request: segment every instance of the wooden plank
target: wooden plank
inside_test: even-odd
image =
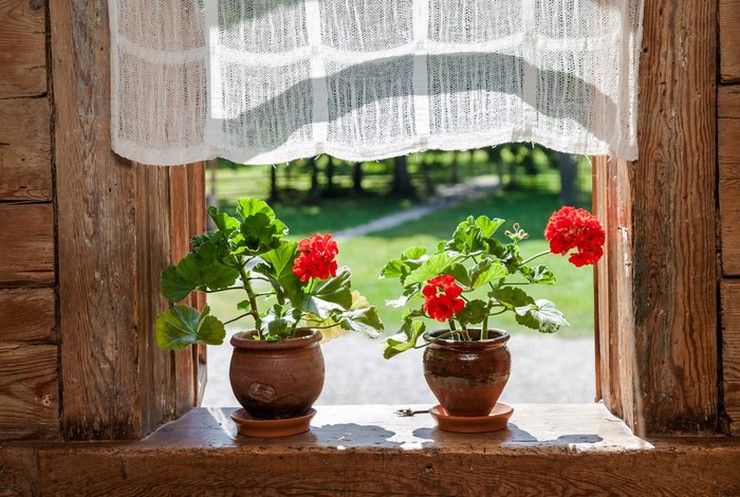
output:
[[[740,82],[740,38],[737,33],[737,27],[740,22],[740,0],[719,0],[720,58],[721,62],[720,73],[722,82]]]
[[[205,162],[191,164],[187,166],[188,183],[189,237],[203,233],[206,229],[205,169]],[[202,400],[207,382],[207,348],[205,344],[199,344],[193,348],[193,353],[195,396],[195,405],[199,406]],[[202,310],[206,304],[206,297],[204,293],[199,292],[191,295],[191,305]]]
[[[0,0],[0,98],[39,95],[47,92],[46,51],[46,0]]]
[[[169,167],[170,179],[170,230],[171,256],[174,264],[190,251],[189,195],[187,167],[183,166]],[[178,416],[183,414],[189,410],[195,405],[197,393],[195,381],[197,377],[196,364],[194,364],[194,347],[190,346],[182,350],[175,351],[176,403],[176,412]]]
[[[175,386],[177,369],[169,357],[172,353],[156,350],[152,341],[151,325],[165,305],[159,294],[159,275],[164,264],[170,261],[170,231],[182,229],[187,237],[187,221],[181,227],[170,224],[169,171],[145,172],[137,170],[145,166],[131,164],[111,153],[110,133],[104,132],[110,125],[109,88],[109,31],[106,0],[50,3],[55,111],[55,160],[57,175],[59,242],[59,304],[63,392],[74,392],[63,396],[63,431],[67,439],[134,439],[142,437],[158,424],[172,416],[173,395],[182,395],[183,401],[173,405],[183,413],[194,403],[192,353],[188,355],[189,371],[181,376],[189,383],[190,393],[183,393]]]
[[[176,387],[172,373],[174,366],[172,352],[161,350],[156,346],[154,332],[154,322],[158,313],[167,308],[169,304],[160,292],[160,275],[165,266],[170,262],[169,247],[169,217],[166,213],[169,209],[169,177],[167,169],[142,166],[137,166],[136,170],[137,176],[136,185],[142,194],[137,194],[137,241],[136,245],[137,261],[137,295],[141,295],[137,307],[137,329],[139,333],[139,379],[138,386],[140,390],[142,414],[142,435],[149,433],[162,424],[175,418]]]
[[[51,113],[50,101],[46,98],[23,98],[10,100],[0,100],[0,200],[32,202],[50,201],[52,197],[51,139],[50,131]],[[2,72],[0,68],[0,80]],[[0,48],[0,59],[2,53]]]
[[[719,194],[722,258],[722,267],[724,275],[740,275],[740,85],[734,86],[720,86],[718,94],[718,118]]]
[[[43,288],[39,289],[24,289],[6,290],[0,289],[0,342],[45,342],[50,343],[56,341],[55,324],[55,303],[54,290],[50,288]]]
[[[740,434],[740,280],[723,280],[720,288],[721,300],[722,348],[722,357],[724,397],[725,410],[730,418],[732,434]]]
[[[642,55],[639,74],[640,100],[638,124],[639,161],[629,167],[632,207],[631,237],[634,256],[630,299],[634,323],[635,351],[631,356],[635,361],[634,382],[638,389],[635,406],[636,418],[643,420],[646,433],[714,432],[718,421],[717,375],[718,365],[717,341],[716,206],[716,52],[717,2],[659,0],[645,4]]]
[[[0,344],[0,403],[3,407],[0,411],[0,440],[60,440],[58,377],[58,366],[57,362],[58,348],[54,345],[16,345]]]
[[[18,497],[36,497],[40,495],[38,471],[38,459],[37,450],[30,448],[14,446],[0,448],[0,482],[0,489],[3,489],[3,495]]]
[[[0,204],[0,274],[0,287],[24,286],[29,287],[50,286],[54,284],[54,216],[52,204],[34,204],[30,205],[14,204]]]
[[[655,441],[655,447],[633,436],[622,423],[607,414],[602,405],[517,406],[509,429],[494,434],[460,435],[438,431],[427,414],[401,418],[394,415],[394,406],[323,406],[318,412],[309,433],[280,439],[251,439],[235,436],[229,410],[196,409],[143,442],[123,445],[100,444],[41,449],[39,455],[40,490],[58,495],[139,495],[146,492],[153,494],[266,496],[289,495],[333,496],[410,495],[439,496],[462,495],[587,495],[591,496],[680,495],[740,495],[740,480],[736,471],[740,461],[740,441],[730,438],[699,442],[685,439]]]

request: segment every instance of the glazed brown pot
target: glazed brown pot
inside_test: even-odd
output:
[[[236,333],[231,339],[231,344],[234,348],[230,368],[230,380],[233,391],[238,401],[251,416],[258,418],[278,419],[302,416],[306,414],[322,391],[325,372],[324,361],[320,346],[321,333],[317,331],[309,331],[295,338],[276,341],[257,341],[252,338],[256,331]]]
[[[425,333],[423,338],[428,342],[434,342],[426,347],[423,358],[425,378],[430,388],[449,415],[458,416],[487,416],[495,406],[509,378],[510,372],[511,356],[506,344],[510,337],[507,332],[500,330],[489,330],[489,339],[480,340],[480,330],[468,330],[474,340],[470,342],[457,341],[448,339],[435,339],[448,331],[444,329]]]

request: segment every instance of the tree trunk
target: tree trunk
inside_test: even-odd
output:
[[[411,180],[407,165],[407,158],[404,156],[394,158],[393,182],[392,186],[391,195],[397,198],[410,199],[417,199],[417,194],[411,182]]]
[[[311,157],[313,158],[308,159],[311,173],[311,186],[309,191],[307,195],[307,200],[312,201],[316,200],[321,197],[321,192],[318,177],[318,169],[315,157]]]
[[[363,189],[362,184],[363,177],[362,162],[355,162],[353,170],[353,190],[357,193],[363,193]]]
[[[277,167],[273,165],[270,169],[270,190],[268,202],[273,202],[277,201],[278,197],[277,172]]]
[[[326,187],[325,189],[328,196],[332,196],[334,192],[335,188],[333,180],[334,179],[335,167],[334,158],[330,156],[327,156],[328,160],[325,173],[326,179]]]
[[[564,153],[558,153],[558,165],[560,173],[561,187],[560,199],[562,205],[574,205],[576,200],[577,188],[576,183],[578,156]]]
[[[451,168],[451,184],[458,184],[460,181],[459,169],[458,154],[456,151],[452,151],[453,157]]]

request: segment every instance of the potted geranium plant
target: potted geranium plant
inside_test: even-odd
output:
[[[519,324],[546,333],[553,333],[568,322],[552,301],[532,298],[526,291],[526,285],[554,284],[556,278],[546,265],[535,264],[536,260],[549,253],[565,254],[576,248],[568,260],[576,266],[593,264],[602,256],[605,233],[599,221],[586,210],[565,206],[551,215],[544,233],[551,249],[526,258],[520,252],[520,243],[529,236],[517,223],[503,234],[509,239],[505,243],[494,237],[505,220],[481,216],[477,218],[469,217],[458,225],[450,239],[439,243],[434,253],[428,254],[424,247],[409,247],[399,258],[389,261],[382,270],[381,277],[398,279],[403,289],[401,297],[387,304],[405,308],[401,332],[387,339],[384,355],[388,358],[412,348],[426,347],[424,354],[424,372],[426,380],[448,416],[486,417],[491,413],[508,379],[510,370],[510,355],[506,345],[510,334],[491,326],[497,315],[512,313]],[[445,329],[426,331],[429,319],[448,324]]]
[[[244,298],[236,304],[235,316],[225,322],[212,315],[208,306],[201,311],[183,304],[176,305],[158,316],[155,327],[157,344],[164,349],[178,349],[194,343],[221,344],[225,337],[225,325],[241,319],[251,320],[250,331],[238,332],[230,339],[234,349],[230,370],[231,385],[237,399],[252,418],[277,419],[304,417],[323,388],[324,364],[319,344],[323,331],[336,334],[337,330],[354,330],[375,338],[383,328],[375,307],[369,305],[358,293],[351,290],[351,275],[349,267],[338,267],[335,258],[338,252],[337,242],[329,235],[315,235],[299,241],[287,240],[288,228],[264,201],[253,198],[239,198],[236,218],[209,206],[208,212],[217,230],[193,237],[191,251],[175,265],[166,268],[161,276],[162,294],[175,303],[195,291],[210,293],[226,291],[243,292]]]

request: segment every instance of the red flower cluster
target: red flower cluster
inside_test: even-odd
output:
[[[445,275],[429,279],[423,289],[422,292],[425,298],[425,302],[423,308],[426,313],[432,318],[442,322],[450,318],[456,313],[460,311],[464,308],[465,303],[463,299],[458,298],[463,289],[457,283],[453,275]],[[441,289],[441,293],[437,292]]]
[[[292,270],[293,274],[299,278],[304,283],[313,278],[326,279],[330,276],[335,277],[337,269],[337,264],[334,259],[338,252],[337,242],[329,234],[323,235],[317,234],[302,240],[298,243],[298,248],[301,253],[294,262]]]
[[[577,252],[570,254],[569,261],[577,267],[590,264],[594,264],[603,256],[603,245],[605,241],[605,232],[598,219],[586,210],[566,206],[553,213],[548,222],[545,232],[545,237],[550,245],[550,252],[564,255],[573,248],[577,248]]]

